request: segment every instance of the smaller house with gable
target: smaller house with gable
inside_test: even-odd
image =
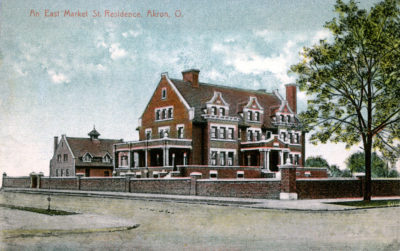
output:
[[[95,128],[90,132],[88,134],[89,138],[71,137],[67,137],[64,133],[59,141],[57,136],[54,137],[54,153],[52,158],[50,161],[50,177],[57,177],[74,176],[78,173],[83,173],[87,177],[103,177],[112,176],[113,166],[113,145],[124,141],[121,139],[99,139],[100,133]]]

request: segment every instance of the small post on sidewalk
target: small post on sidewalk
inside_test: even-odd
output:
[[[296,188],[296,167],[289,163],[284,165],[280,166],[281,178],[281,186],[280,199],[283,200],[297,200],[298,196]]]
[[[198,172],[192,172],[191,174],[190,172],[191,182],[190,195],[197,195],[197,179],[201,179],[202,175],[202,173]]]

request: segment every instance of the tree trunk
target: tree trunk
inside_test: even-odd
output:
[[[364,202],[365,201],[369,201],[371,200],[372,186],[371,173],[372,157],[371,159],[372,153],[372,140],[371,136],[367,136],[367,141],[364,149],[365,153],[365,189],[363,195]]]

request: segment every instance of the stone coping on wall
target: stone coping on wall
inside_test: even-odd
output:
[[[350,181],[354,181],[359,180],[358,178],[344,177],[337,178],[335,177],[321,178],[315,177],[317,178],[297,178],[296,181],[345,181],[349,180]]]
[[[196,181],[201,182],[267,182],[271,181],[276,182],[280,182],[280,179],[274,178],[258,178],[248,179],[239,178],[235,179],[199,179]]]

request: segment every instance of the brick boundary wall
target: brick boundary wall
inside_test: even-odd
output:
[[[3,175],[3,181],[2,185],[3,187],[18,188],[30,188],[31,186],[31,179],[29,176],[19,177],[4,177]]]
[[[77,178],[75,177],[50,177],[52,178],[46,177],[41,177],[40,182],[40,188],[43,189],[54,189],[73,190],[78,190],[77,185]]]
[[[327,168],[315,168],[305,167],[301,167],[296,169],[296,173],[297,179],[302,178],[328,178],[328,175]]]
[[[280,180],[254,179],[226,179],[222,180],[206,179],[201,180],[197,180],[197,184],[196,188],[197,192],[196,195],[203,196],[228,197],[254,198],[271,199],[279,199],[280,187]]]
[[[210,196],[227,197],[261,198],[268,199],[318,199],[362,197],[364,182],[364,177],[356,178],[324,178],[296,179],[296,167],[285,166],[281,168],[281,179],[202,179],[202,173],[192,173],[191,178],[151,178],[111,177],[106,178],[92,177],[82,177],[79,175],[75,177],[43,177],[42,174],[33,174],[29,177],[9,177],[3,173],[3,187],[16,188],[32,188],[51,189],[125,192],[165,194]],[[400,196],[400,178],[380,178],[378,179],[372,179],[372,196]]]
[[[128,192],[126,188],[127,186],[127,182],[126,178],[122,177],[103,178],[95,177],[84,177],[80,178],[80,190],[93,191],[101,191],[122,192]]]

